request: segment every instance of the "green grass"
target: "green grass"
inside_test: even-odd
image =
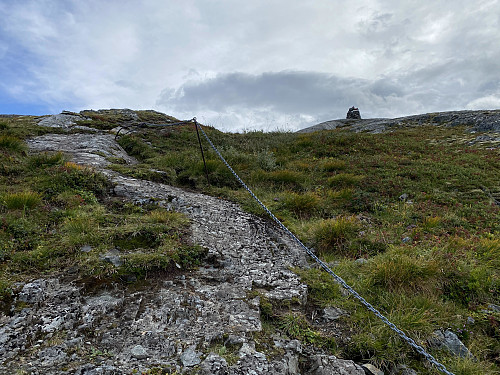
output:
[[[74,277],[79,278],[95,277],[129,281],[132,274],[140,280],[151,274],[177,272],[196,266],[204,256],[206,250],[192,244],[189,239],[189,221],[183,214],[167,211],[156,206],[138,206],[124,202],[114,197],[108,179],[91,168],[83,167],[68,161],[62,153],[27,154],[23,139],[43,134],[45,130],[34,125],[30,117],[6,119],[2,130],[0,149],[0,290],[0,309],[10,300],[11,284],[43,275],[62,275],[70,268],[77,271]],[[113,249],[117,250],[123,262],[122,266],[117,267],[103,260],[103,255]],[[80,250],[91,247],[89,252]]]
[[[0,151],[6,152],[10,152],[19,153],[24,152],[26,148],[24,144],[21,140],[16,137],[7,135],[0,135]]]
[[[314,240],[320,254],[337,253],[343,253],[348,247],[348,242],[355,238],[360,229],[360,225],[355,217],[351,216],[347,217],[340,217],[333,219],[322,220],[314,231]]]
[[[342,129],[306,134],[249,132],[245,134],[224,134],[209,128],[204,128],[233,167],[268,207],[326,260],[340,265],[334,269],[371,302],[425,346],[425,338],[435,329],[461,329],[468,316],[475,316],[490,303],[500,304],[499,266],[500,207],[494,205],[484,190],[496,191],[500,186],[500,154],[498,150],[467,146],[450,140],[458,134],[467,137],[461,128],[443,128],[423,126],[378,135],[346,133]],[[212,151],[205,149],[210,176],[215,182],[208,186],[201,167],[194,130],[189,127],[179,127],[159,134],[147,131],[134,135],[144,148],[144,165],[168,173],[171,183],[195,189],[240,202],[247,211],[264,216],[262,211],[231,177],[220,170],[223,166]],[[422,365],[421,359],[362,307],[339,292],[334,282],[313,270],[300,272],[310,289],[310,306],[339,306],[353,312],[344,322],[352,334],[350,344],[339,344],[338,354],[361,361],[370,361],[387,370],[395,363],[407,363],[423,374],[436,373]],[[459,374],[498,372],[499,317],[490,315],[478,324],[467,328],[472,332],[466,342],[479,361],[454,361],[445,353],[434,353]],[[284,321],[274,319],[275,330],[292,331],[300,326],[292,312]],[[366,264],[353,263],[359,256],[368,259]],[[134,170],[121,167],[122,172],[134,174]],[[404,203],[399,198],[404,192],[409,196]]]
[[[41,194],[37,192],[27,191],[21,191],[19,192],[5,193],[1,198],[1,201],[5,207],[9,210],[21,210],[32,209],[41,204],[42,200]]]
[[[427,348],[456,374],[498,374],[500,362],[500,316],[486,308],[490,304],[500,304],[500,209],[484,191],[498,191],[500,187],[500,150],[468,145],[455,139],[471,137],[462,128],[421,127],[397,129],[385,134],[348,133],[341,129],[306,134],[253,132],[242,134],[225,134],[208,127],[204,128],[235,170],[267,206],[308,245],[314,248],[323,259],[336,265],[333,269],[368,300],[419,343],[427,347],[426,339],[435,329],[450,329],[457,333],[475,356],[476,361],[455,359],[445,352]],[[79,265],[82,274],[119,278],[130,273],[141,277],[147,273],[164,272],[191,259],[199,261],[203,252],[184,240],[187,225],[161,210],[108,202],[110,186],[92,170],[75,167],[56,155],[26,156],[22,144],[15,152],[0,148],[0,196],[28,191],[41,194],[41,202],[28,210],[12,210],[1,204],[0,238],[4,295],[8,294],[10,280],[37,272],[54,271],[70,263]],[[285,334],[319,345],[341,357],[374,363],[388,373],[393,364],[405,363],[422,374],[437,374],[422,363],[422,358],[360,304],[342,292],[330,276],[314,268],[297,271],[309,288],[307,307],[276,307],[261,300],[261,312],[266,325]],[[265,214],[233,177],[204,142],[210,184],[207,183],[195,132],[192,126],[177,126],[163,129],[148,129],[120,138],[121,145],[140,160],[141,164],[131,167],[117,161],[112,168],[124,174],[185,187],[235,201],[248,211],[261,216]],[[342,332],[351,339],[336,341],[320,332],[310,319],[310,313],[327,306],[340,307],[350,313],[341,319]],[[33,126],[27,118],[5,119],[1,134],[19,140],[48,131]],[[124,266],[118,270],[98,257],[111,247],[120,246],[124,240],[134,245],[123,251]],[[96,126],[110,129],[122,121],[104,113]],[[94,247],[88,254],[79,253],[79,248],[88,243]],[[157,235],[168,227],[167,238]],[[405,202],[398,198],[404,193],[408,195]],[[468,323],[467,317],[474,318],[475,324]],[[362,256],[367,262],[354,262]]]

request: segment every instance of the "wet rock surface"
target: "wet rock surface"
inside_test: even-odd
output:
[[[314,349],[303,350],[299,341],[284,338],[274,341],[281,354],[271,356],[256,349],[252,334],[262,330],[259,307],[259,294],[276,301],[307,300],[307,288],[289,267],[307,267],[306,255],[278,229],[264,220],[242,211],[237,204],[170,186],[123,176],[107,169],[107,154],[135,163],[115,142],[113,136],[100,132],[93,134],[44,135],[28,141],[31,151],[62,151],[72,156],[75,162],[94,165],[112,180],[116,195],[137,203],[154,203],[186,214],[191,220],[192,241],[208,249],[208,263],[196,270],[137,283],[133,287],[107,282],[96,284],[95,280],[73,280],[69,277],[38,279],[17,287],[10,311],[0,314],[0,374],[9,374],[21,371],[32,374],[127,374],[159,367],[187,373],[194,371],[207,374],[363,374],[363,369],[352,362],[324,355]],[[213,351],[214,346],[225,341],[237,349],[237,358],[231,363]],[[115,254],[102,254],[111,262],[119,262]]]
[[[327,121],[298,131],[300,133],[307,133],[322,130],[329,130],[339,128],[343,128],[355,132],[367,132],[376,134],[386,132],[395,127],[412,127],[426,125],[451,126],[465,126],[471,132],[500,132],[500,110],[485,110],[481,111],[459,111],[441,112],[410,116],[391,119],[385,118],[363,119],[343,119]]]

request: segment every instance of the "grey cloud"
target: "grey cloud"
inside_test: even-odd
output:
[[[36,103],[53,103],[61,109],[119,107],[154,108],[184,118],[195,115],[231,128],[287,126],[294,128],[316,122],[345,116],[348,106],[357,105],[364,117],[386,117],[433,111],[495,105],[500,97],[498,74],[500,70],[500,51],[497,47],[499,26],[500,2],[489,0],[471,2],[466,0],[427,2],[363,1],[354,6],[337,0],[322,2],[253,1],[249,2],[217,1],[168,2],[155,0],[137,3],[112,0],[104,3],[94,0],[84,2],[20,0],[7,7],[0,0],[0,14],[5,20],[0,26],[0,57],[4,54],[0,68],[3,80],[0,86],[12,98],[23,100],[28,97]]]
[[[182,111],[195,107],[201,109],[217,111],[223,111],[229,108],[267,108],[278,112],[301,113],[320,112],[339,103],[343,103],[344,106],[352,102],[360,88],[366,85],[365,80],[357,79],[343,78],[323,73],[309,72],[283,71],[281,72],[269,72],[256,75],[241,73],[220,74],[214,78],[194,83],[186,83],[174,92],[168,89],[163,92],[158,103]]]
[[[241,73],[220,74],[213,78],[194,82],[188,82],[177,89],[165,89],[156,104],[173,113],[216,113],[219,120],[231,118],[234,124],[246,117],[251,124],[247,126],[258,126],[259,121],[266,123],[266,128],[271,119],[282,122],[276,126],[290,126],[294,128],[333,118],[342,118],[351,104],[360,107],[362,115],[369,117],[390,117],[422,112],[462,109],[475,99],[484,96],[481,92],[495,95],[500,94],[497,80],[491,78],[483,82],[476,73],[475,67],[481,66],[482,61],[450,61],[411,71],[371,80],[355,78],[345,78],[325,73],[316,72],[294,71],[268,72],[256,75]]]

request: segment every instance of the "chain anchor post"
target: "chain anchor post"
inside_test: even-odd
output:
[[[197,120],[195,116],[192,120],[194,124],[196,131],[200,149],[204,166],[205,173],[208,185],[210,185],[209,175],[207,166],[202,145],[201,140],[199,133]]]

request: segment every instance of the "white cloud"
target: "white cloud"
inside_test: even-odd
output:
[[[367,116],[387,116],[439,110],[459,109],[475,103],[494,104],[499,92],[496,74],[500,69],[500,51],[497,47],[499,26],[500,2],[490,0],[415,2],[364,0],[347,3],[339,0],[321,1],[260,0],[241,2],[222,0],[216,2],[155,0],[135,1],[19,0],[8,4],[0,3],[0,53],[3,90],[16,99],[46,103],[53,110],[115,107],[152,108],[174,112],[175,116],[200,114],[226,128],[269,127],[271,123],[292,127],[314,121],[345,116],[346,107],[357,104]],[[331,85],[336,85],[335,96],[330,92]]]
[[[500,94],[496,95],[491,95],[479,98],[467,103],[466,108],[471,110],[476,109],[478,110],[483,109],[500,109]]]

